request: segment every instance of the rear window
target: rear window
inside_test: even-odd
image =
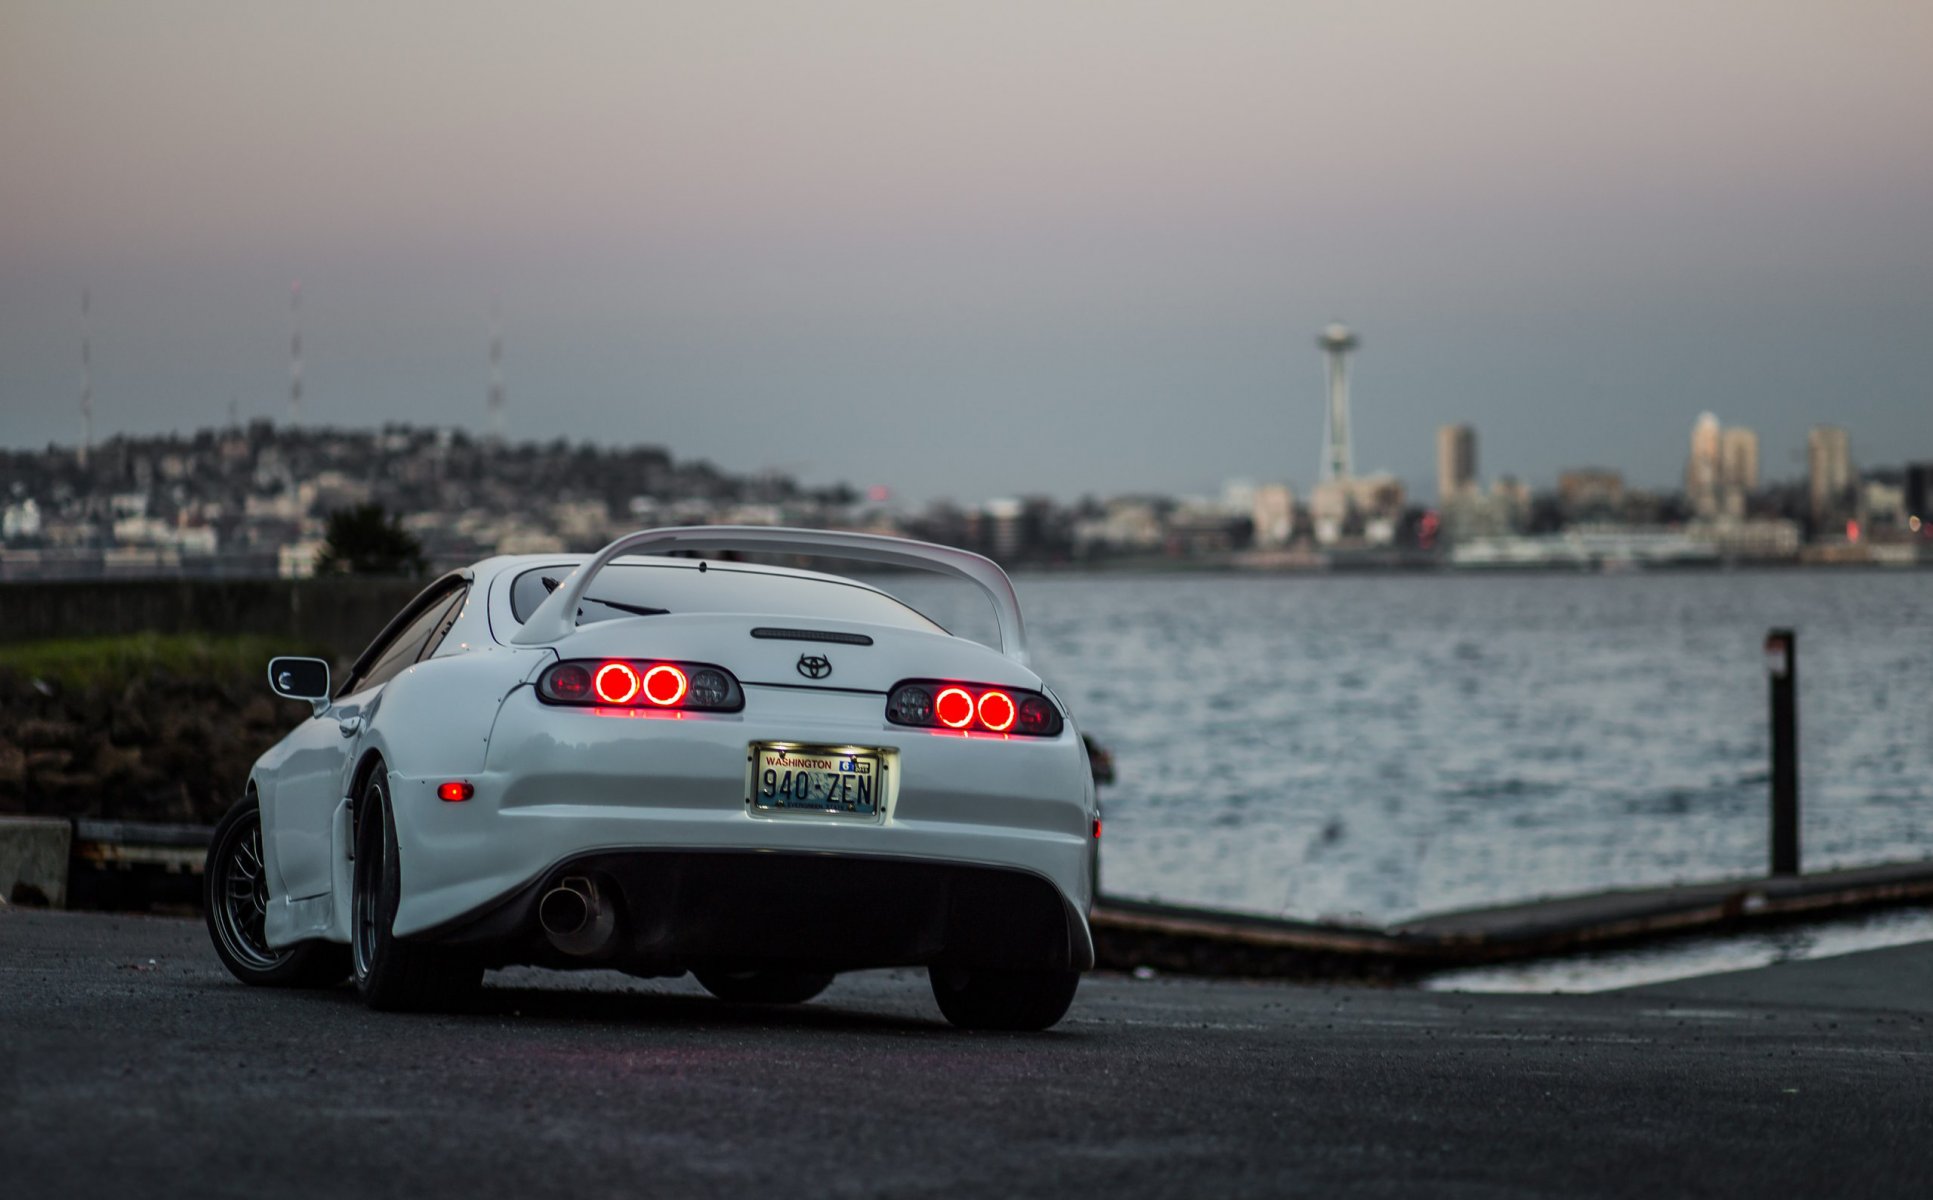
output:
[[[645,564],[617,562],[598,573],[580,607],[579,624],[637,615],[632,609],[654,609],[672,613],[744,613],[810,619],[820,618],[861,621],[929,632],[946,633],[944,628],[897,599],[861,584],[803,577],[746,566],[707,563],[701,572],[697,560],[675,560]],[[576,568],[572,563],[526,570],[513,579],[510,598],[513,618],[523,624],[550,593],[545,578],[560,582]]]

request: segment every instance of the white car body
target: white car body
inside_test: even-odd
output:
[[[1094,896],[1099,810],[1085,750],[1072,718],[1029,666],[1013,587],[994,563],[963,551],[871,535],[743,527],[696,527],[629,534],[596,554],[493,557],[437,580],[390,624],[333,697],[254,764],[248,785],[260,802],[269,947],[352,940],[354,804],[372,770],[386,772],[402,884],[391,931],[397,939],[466,948],[494,965],[614,966],[641,974],[677,972],[707,962],[781,962],[827,969],[958,963],[977,968],[1087,970],[1095,959],[1087,918]],[[536,680],[558,662],[617,658],[715,664],[734,675],[744,698],[740,712],[668,712],[560,706],[537,695]],[[833,575],[665,553],[698,551],[835,557],[938,571],[974,582],[991,598],[1000,628],[999,649],[951,635],[870,584]],[[752,802],[754,744],[860,748],[878,755],[885,778],[873,817],[767,810]],[[1066,720],[1054,737],[912,728],[886,719],[887,692],[906,679],[956,680],[1043,694]],[[617,889],[617,930],[592,953],[565,947],[538,927],[537,902],[565,877],[592,872]],[[600,584],[644,569],[699,610],[575,620]],[[531,611],[517,611],[535,571],[562,582]],[[707,611],[711,593],[756,609]],[[445,783],[473,790],[460,803],[438,798]]]

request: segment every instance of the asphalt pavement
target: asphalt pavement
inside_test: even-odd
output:
[[[1232,1196],[1306,1194],[1529,1196],[1924,1196],[1933,1155],[1933,943],[1590,996],[1488,996],[1159,977],[1090,976],[1062,1025],[1038,1035],[960,1033],[942,1024],[921,972],[871,972],[843,978],[817,1002],[791,1009],[736,1008],[707,998],[691,982],[529,971],[494,973],[479,1008],[463,1015],[413,1016],[366,1012],[348,987],[320,993],[248,989],[221,970],[198,920],[0,909],[0,1194],[13,1200],[98,1196],[461,1197],[980,1195]]]

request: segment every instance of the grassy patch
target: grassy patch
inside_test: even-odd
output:
[[[266,665],[277,654],[304,654],[327,659],[331,656],[312,647],[293,646],[288,639],[262,635],[149,634],[43,640],[0,645],[0,669],[26,677],[54,680],[71,687],[110,685],[157,674],[230,683],[256,678],[266,691]]]

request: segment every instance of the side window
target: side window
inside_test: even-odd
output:
[[[419,659],[434,636],[444,629],[445,619],[453,615],[453,608],[461,603],[467,589],[457,588],[447,597],[434,601],[391,640],[373,663],[346,686],[342,694],[352,694],[385,682]]]
[[[469,589],[467,585],[456,589],[450,603],[442,609],[441,618],[431,632],[415,661],[424,661],[432,656],[451,630],[461,614]]]

